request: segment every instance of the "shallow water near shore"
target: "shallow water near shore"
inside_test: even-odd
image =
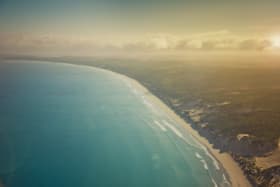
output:
[[[107,71],[88,67],[42,62],[15,61],[6,63],[0,63],[0,136],[0,146],[1,150],[0,161],[0,173],[1,179],[5,186],[10,187],[50,186],[55,187],[66,186],[70,187],[85,186],[171,186],[230,186],[223,169],[214,157],[188,133],[169,115],[149,99],[150,93],[134,86],[129,79]]]

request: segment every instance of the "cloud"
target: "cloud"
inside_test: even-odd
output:
[[[264,38],[251,37],[251,38],[236,35],[226,30],[221,30],[221,31],[202,33],[184,36],[179,36],[167,34],[154,34],[145,36],[138,39],[130,40],[120,43],[107,41],[97,40],[93,38],[86,38],[70,36],[60,36],[48,34],[49,35],[37,35],[18,33],[0,33],[0,51],[8,53],[37,53],[35,52],[70,54],[84,54],[103,53],[118,52],[135,51],[139,52],[178,51],[211,51],[234,50],[240,50],[244,51],[255,50],[262,50],[269,49],[272,45],[270,41]]]
[[[264,50],[270,48],[272,44],[270,41],[264,38],[253,37],[251,38],[239,36],[232,33],[226,30],[220,30],[222,31],[202,33],[188,36],[177,36],[166,34],[151,35],[139,41],[135,42],[131,41],[123,45],[123,49],[144,50],[149,50],[164,51],[168,50],[189,51],[210,51],[217,50],[215,51],[224,50],[240,50],[244,51],[251,50]]]
[[[249,39],[241,41],[239,45],[239,49],[244,50],[263,50],[267,48],[272,46],[271,42],[268,40],[264,40],[266,39],[260,40]]]

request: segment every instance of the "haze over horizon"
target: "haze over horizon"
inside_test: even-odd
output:
[[[42,186],[61,187],[94,186],[167,187],[204,186],[225,187],[280,187],[280,23],[280,0],[0,0],[0,146],[1,150],[0,163],[0,187],[29,187]]]
[[[198,1],[190,0],[161,1],[157,0],[130,1],[126,0],[89,1],[85,0],[80,1],[64,0],[55,1],[29,0],[24,1],[16,0],[0,0],[0,37],[1,41],[0,48],[2,54],[8,54],[83,55],[137,52],[177,52],[200,51],[217,51],[221,53],[228,51],[277,51],[280,47],[280,13],[277,9],[280,5],[279,1],[270,0],[266,1],[256,0],[238,1],[223,1],[219,0],[211,1],[202,0]]]

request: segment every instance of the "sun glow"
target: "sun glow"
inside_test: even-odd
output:
[[[279,36],[275,36],[271,38],[271,41],[272,47],[276,48],[280,48],[280,34]]]

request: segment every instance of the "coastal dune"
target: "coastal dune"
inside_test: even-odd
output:
[[[158,107],[167,114],[178,124],[186,130],[202,147],[208,153],[210,158],[212,157],[213,162],[216,163],[213,165],[218,165],[217,162],[222,166],[229,178],[232,187],[249,187],[251,186],[240,167],[239,166],[228,153],[221,153],[218,149],[214,149],[212,145],[208,141],[207,139],[199,135],[199,133],[190,126],[192,125],[189,124],[179,116],[171,109],[158,98],[152,94],[149,90],[137,81],[133,79],[122,74],[117,73],[109,70],[98,68],[86,65],[80,65],[83,66],[99,69],[98,70],[113,74],[119,77],[127,83],[128,83],[129,87],[133,88],[133,90],[137,90],[143,93],[147,93],[144,98],[153,105]],[[159,127],[164,131],[166,131],[166,127]],[[155,123],[159,126],[158,122]],[[77,66],[76,64],[72,66]],[[63,63],[66,64],[70,63]],[[176,132],[179,133],[181,132]],[[220,166],[215,166],[218,167]]]
[[[158,98],[152,94],[143,86],[138,82],[135,80],[123,75],[119,75],[121,76],[125,79],[129,80],[130,84],[132,85],[138,89],[140,89],[144,92],[148,92],[150,93],[148,96],[149,100],[159,107],[171,116],[178,123],[182,125],[199,143],[206,147],[206,148],[218,161],[223,167],[226,171],[229,176],[231,184],[234,187],[249,187],[251,186],[249,182],[238,165],[228,153],[220,153],[220,151],[216,149],[214,149],[207,139],[199,135],[197,131],[194,130],[191,126],[191,125],[186,122],[180,117],[171,109],[166,105]]]
[[[121,77],[125,80],[129,82],[129,84],[137,90],[141,90],[141,92],[148,93],[146,98],[156,106],[161,108],[164,112],[169,114],[175,121],[183,127],[202,145],[215,157],[225,170],[230,178],[230,182],[232,187],[250,187],[251,185],[245,176],[243,172],[239,166],[228,153],[220,153],[219,149],[214,149],[212,145],[209,143],[207,139],[199,135],[197,131],[192,128],[191,125],[186,122],[171,109],[158,98],[154,95],[137,81],[131,78],[124,75],[113,72],[109,70],[105,70],[103,71],[108,71],[117,75]]]

